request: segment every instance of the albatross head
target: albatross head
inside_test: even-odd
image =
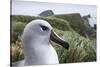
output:
[[[49,40],[51,40],[57,43],[67,49],[69,48],[69,44],[58,36],[52,29],[51,25],[46,21],[45,20],[37,19],[38,20],[34,20],[27,24],[25,28],[22,36],[22,41],[24,45],[25,43],[25,47],[28,47],[26,48],[34,46],[32,45],[29,46],[29,44],[35,42],[43,44],[48,44]],[[37,43],[36,45],[38,45]]]

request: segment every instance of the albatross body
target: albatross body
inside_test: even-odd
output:
[[[49,41],[50,39],[55,42],[59,44],[68,49],[69,48],[69,44],[59,37],[52,31],[52,27],[51,26],[47,21],[39,19],[35,20],[34,20],[27,24],[23,32],[22,37],[23,48],[24,56],[25,57],[24,60],[17,62],[13,65],[18,66],[25,66],[36,65],[40,65],[55,64],[59,64],[59,62],[57,54],[55,50],[51,44],[49,44]]]

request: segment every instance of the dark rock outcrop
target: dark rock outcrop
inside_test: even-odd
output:
[[[42,12],[38,15],[41,16],[49,16],[54,15],[54,12],[51,10],[47,10]]]

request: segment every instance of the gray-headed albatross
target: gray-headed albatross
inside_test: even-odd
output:
[[[57,43],[67,49],[69,48],[69,44],[58,36],[53,30],[51,25],[46,21],[41,19],[37,19],[35,20],[34,20],[28,23],[24,29],[22,36],[23,49],[24,55],[24,60],[17,62],[16,62],[11,65],[16,66],[23,66],[38,65],[42,65],[55,64],[59,64],[59,62],[57,54],[55,50],[51,44],[49,44],[49,40],[51,40]]]

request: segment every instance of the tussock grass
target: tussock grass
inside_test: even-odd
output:
[[[14,45],[14,43],[10,46],[13,46],[9,49],[11,49],[11,55],[10,53],[11,58],[11,62],[13,62],[18,61],[24,59],[23,49],[22,48],[20,42],[16,42]]]
[[[83,62],[96,61],[96,40],[94,39],[95,40],[91,40],[87,38],[83,37],[77,33],[76,32],[64,31],[61,32],[61,30],[57,30],[57,28],[55,31],[59,32],[59,33],[62,37],[64,39],[70,44],[69,50],[67,50],[60,46],[56,45],[56,43],[52,42],[51,42],[57,51],[59,58],[60,63],[70,63],[79,62]]]
[[[12,31],[11,35],[12,33],[12,38],[11,42],[15,43],[18,38],[18,36],[22,36],[21,35],[26,24],[26,23],[19,22],[13,21],[12,24],[13,22],[12,27]]]

